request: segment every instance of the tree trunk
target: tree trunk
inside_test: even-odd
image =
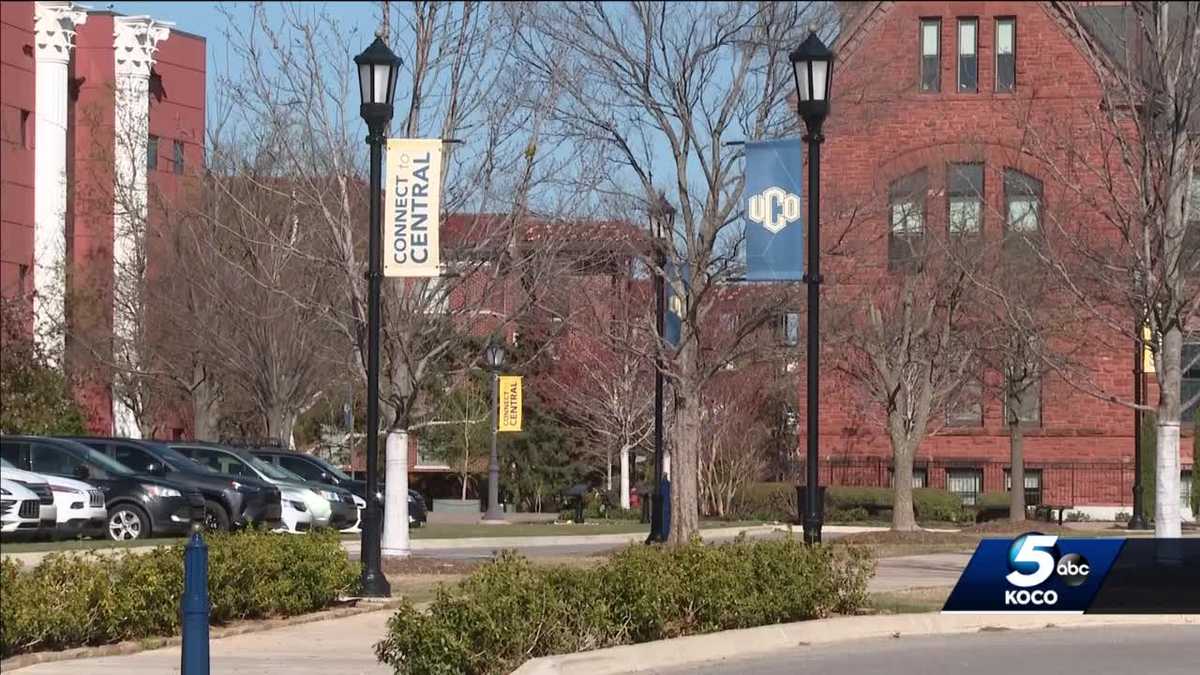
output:
[[[384,520],[381,547],[383,557],[399,558],[406,557],[410,554],[408,500],[408,429],[393,429],[388,432],[386,443],[385,489]]]
[[[913,448],[905,437],[897,437],[897,432],[892,431],[892,438],[894,473],[893,472],[894,489],[892,529],[896,531],[915,531],[919,529],[915,519],[912,488],[913,472]]]
[[[675,444],[671,456],[670,477],[671,481],[670,530],[668,543],[674,545],[687,543],[699,532],[698,457],[700,445],[701,411],[698,399],[690,392],[677,392],[673,423]]]
[[[281,406],[277,406],[267,411],[267,435],[282,442],[289,449],[294,448],[294,440],[293,436],[296,419],[295,413]]]
[[[1010,460],[1011,464],[1010,517],[1011,522],[1020,522],[1026,519],[1024,483],[1023,442],[1023,433],[1020,422],[1014,411],[1009,421]],[[1010,406],[1010,410],[1015,411],[1020,409],[1016,407],[1017,401],[1013,400]]]
[[[620,453],[620,505],[622,509],[627,510],[631,508],[630,491],[630,448],[627,446],[621,448]]]
[[[606,447],[606,491],[611,493],[613,486],[613,465],[611,447]]]
[[[219,441],[220,399],[216,384],[209,379],[204,379],[191,390],[191,396],[193,419],[193,437],[198,441]]]
[[[1173,327],[1163,333],[1162,341],[1161,366],[1159,375],[1160,393],[1157,415],[1156,489],[1155,506],[1155,538],[1177,538],[1181,536],[1180,483],[1180,435],[1182,334],[1178,327]]]

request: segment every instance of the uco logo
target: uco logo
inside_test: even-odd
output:
[[[1090,565],[1084,557],[1077,553],[1059,555],[1057,547],[1057,536],[1032,533],[1017,538],[1009,548],[1008,563],[1011,572],[1004,578],[1020,590],[1005,590],[1005,605],[1055,605],[1059,597],[1055,590],[1029,590],[1044,583],[1056,574],[1066,586],[1075,587],[1082,585],[1090,574]]]
[[[748,209],[748,216],[751,221],[761,224],[765,229],[772,233],[778,233],[793,221],[799,218],[801,202],[799,197],[776,186],[772,186],[749,198]]]

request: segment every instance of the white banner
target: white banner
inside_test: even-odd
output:
[[[386,168],[383,192],[384,202],[383,227],[383,274],[388,277],[438,277],[440,263],[439,244],[442,144],[441,139],[389,139],[387,143]]]

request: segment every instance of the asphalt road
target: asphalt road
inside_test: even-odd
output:
[[[1200,629],[1194,626],[1139,626],[1031,631],[997,631],[972,634],[857,641],[812,647],[802,647],[747,659],[733,659],[654,672],[660,675],[793,675],[799,673],[873,675],[925,675],[929,673],[968,673],[972,675],[1011,675],[1016,672],[1044,675],[1128,675],[1138,673],[1160,675],[1194,675],[1200,662]]]

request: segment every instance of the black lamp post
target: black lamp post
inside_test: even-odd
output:
[[[654,420],[654,484],[651,499],[651,531],[645,543],[663,543],[667,538],[666,516],[669,512],[665,499],[669,498],[664,494],[664,421],[663,417],[664,391],[663,363],[661,356],[661,344],[665,331],[666,300],[665,283],[665,267],[668,242],[674,231],[674,219],[676,211],[661,191],[650,209],[656,272],[654,281],[656,313],[655,317],[656,329],[660,342],[656,353]]]
[[[789,55],[793,70],[797,94],[797,109],[808,130],[804,138],[808,148],[808,263],[804,279],[807,285],[807,334],[806,384],[807,402],[806,423],[807,441],[806,482],[803,527],[805,543],[820,543],[823,514],[819,484],[819,386],[820,364],[819,338],[820,270],[820,146],[824,139],[822,127],[829,110],[830,84],[834,55],[813,30],[803,43]]]
[[[498,496],[499,474],[499,466],[497,446],[498,424],[498,382],[499,372],[504,362],[505,353],[502,344],[493,338],[485,349],[484,356],[486,364],[491,373],[491,444],[489,464],[488,493],[488,506],[483,521],[503,521],[503,514],[500,509]]]
[[[359,73],[361,99],[360,114],[368,126],[367,142],[370,150],[369,203],[368,321],[366,490],[367,496],[362,535],[361,557],[363,568],[361,582],[363,595],[370,597],[390,597],[390,587],[381,570],[381,504],[379,498],[378,471],[380,299],[382,274],[381,265],[382,154],[387,126],[392,117],[395,87],[401,61],[377,35],[373,43],[354,59]]]
[[[1132,513],[1127,529],[1136,530],[1144,530],[1150,527],[1144,515],[1143,483],[1144,479],[1142,468],[1142,411],[1135,407],[1134,414],[1134,475]],[[1144,313],[1138,319],[1136,329],[1134,371],[1134,406],[1141,406],[1144,402],[1145,395],[1144,360],[1145,346],[1144,335],[1146,318]],[[1144,297],[1143,276],[1138,269],[1134,278],[1136,291],[1140,297]]]

